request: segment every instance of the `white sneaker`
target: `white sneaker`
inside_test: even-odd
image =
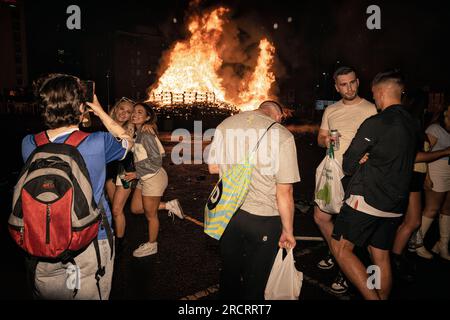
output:
[[[325,257],[321,260],[318,262],[317,267],[323,270],[327,270],[333,268],[335,264],[334,262],[334,258],[330,252],[329,252],[326,257]]]
[[[423,246],[420,247],[416,249],[416,254],[421,257],[427,259],[432,259],[433,257],[433,255]]]
[[[344,276],[342,273],[343,272],[338,272],[338,274],[334,280],[332,284],[330,289],[333,293],[338,294],[343,294],[347,292],[348,290],[348,285]]]
[[[181,219],[184,219],[184,214],[178,199],[176,199],[166,202],[166,208],[168,211],[168,215],[171,216],[175,215]]]
[[[158,250],[157,247],[157,242],[152,243],[148,242],[141,244],[138,248],[133,251],[133,256],[136,257],[142,257],[151,255],[156,254]]]

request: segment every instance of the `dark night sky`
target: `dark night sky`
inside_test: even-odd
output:
[[[332,73],[337,61],[354,66],[359,71],[363,93],[368,94],[368,83],[377,72],[390,67],[398,67],[403,70],[412,88],[428,85],[433,89],[450,91],[450,62],[445,43],[450,37],[450,14],[445,5],[446,1],[362,1],[358,0],[338,1],[325,0],[305,1],[252,1],[226,1],[203,1],[201,7],[207,8],[221,4],[231,8],[231,18],[244,24],[251,25],[275,43],[281,72],[277,73],[279,81],[284,84],[295,83],[299,90],[312,91],[316,84],[324,84],[328,80],[323,78],[322,72]],[[171,41],[183,36],[183,21],[189,1],[176,0],[166,1],[139,1],[135,0],[121,1],[30,1],[26,2],[27,33],[29,52],[29,69],[31,78],[54,67],[54,46],[71,46],[75,52],[83,47],[85,36],[94,34],[100,37],[106,32],[118,29],[127,30],[138,24],[157,26],[168,38],[167,48]],[[82,31],[68,31],[65,27],[67,16],[64,9],[71,4],[78,4],[82,11]],[[381,30],[367,30],[366,25],[366,7],[375,3],[381,7]],[[273,23],[278,23],[280,28],[273,30]],[[171,23],[174,16],[179,20],[177,24]],[[287,17],[292,17],[292,23],[287,22]]]

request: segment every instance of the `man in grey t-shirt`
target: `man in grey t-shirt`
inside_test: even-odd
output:
[[[280,124],[283,114],[281,107],[276,101],[264,101],[257,110],[237,114],[224,120],[217,128],[209,155],[209,169],[212,174],[223,173],[234,164],[239,163],[253,150],[260,139],[260,143],[253,160],[254,167],[248,194],[241,208],[234,214],[221,238],[221,255],[223,263],[220,280],[221,299],[234,299],[239,298],[260,300],[264,299],[264,291],[277,251],[278,247],[294,248],[296,243],[293,233],[294,203],[293,196],[293,183],[300,181],[295,142],[291,133]]]

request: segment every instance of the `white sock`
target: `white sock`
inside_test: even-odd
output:
[[[450,236],[450,216],[445,215],[441,214],[439,220],[440,240],[442,243],[447,244],[449,240]]]
[[[425,216],[422,216],[422,221],[420,229],[422,234],[422,237],[425,238],[425,236],[429,228],[434,220],[433,218],[429,218]]]

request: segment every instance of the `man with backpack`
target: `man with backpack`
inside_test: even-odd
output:
[[[36,94],[43,111],[44,122],[49,129],[36,135],[27,135],[22,142],[22,153],[25,164],[14,192],[13,211],[9,220],[10,232],[13,238],[27,253],[26,260],[35,299],[108,299],[111,287],[114,260],[113,239],[111,228],[111,213],[104,196],[105,170],[106,163],[124,158],[134,142],[126,135],[125,130],[107,115],[103,110],[95,95],[92,103],[86,101],[85,92],[80,80],[73,76],[61,74],[52,74],[36,82]],[[87,105],[99,117],[110,132],[95,132],[90,134],[79,131],[79,125],[88,110]]]

